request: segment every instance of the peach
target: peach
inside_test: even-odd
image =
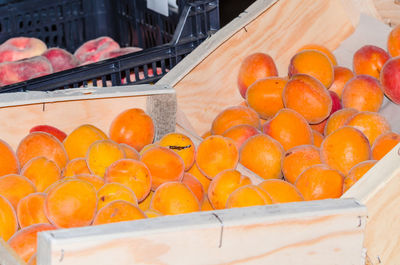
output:
[[[10,174],[18,174],[19,172],[20,167],[19,162],[12,148],[4,141],[0,139],[0,158],[1,156],[0,163],[0,176],[2,176]]]
[[[142,109],[135,108],[129,109],[119,114],[111,123],[109,131],[110,139],[118,143],[125,143],[139,151],[146,145],[151,144],[153,141],[155,133],[155,129],[154,124],[151,117],[145,113]]]
[[[82,174],[89,174],[91,173],[87,165],[86,159],[84,158],[75,158],[75,159],[68,161],[62,173],[63,178],[64,177],[68,177],[77,175]]]
[[[380,75],[381,70],[386,61],[390,58],[389,54],[383,49],[379,47],[372,45],[364,45],[354,53],[353,58],[353,70],[356,75],[369,75],[378,79]]]
[[[34,184],[30,180],[23,176],[14,174],[11,174],[0,177],[0,195],[4,196],[11,204],[17,210],[17,206],[20,200],[31,193],[37,192]]]
[[[368,75],[357,75],[346,83],[342,95],[342,103],[344,108],[353,108],[359,111],[371,111],[378,112],[383,102],[384,95],[379,81],[375,78]]]
[[[140,161],[131,159],[122,159],[115,162],[107,168],[104,179],[106,183],[118,183],[123,185],[127,187],[132,190],[136,197],[139,202],[143,201],[147,197],[150,192],[152,184],[152,177],[149,169],[146,164]]]
[[[395,57],[390,59],[385,63],[385,64],[382,69],[380,77],[380,80],[384,94],[392,101],[397,104],[400,104],[400,57]]]
[[[392,29],[388,37],[387,42],[387,49],[389,53],[392,57],[395,57],[400,55],[400,26],[398,25]]]
[[[46,51],[47,47],[45,43],[39,39],[35,38],[21,37],[14,37],[16,38],[11,38],[7,40],[7,41],[0,45],[0,63],[5,62],[11,62],[33,57],[39,56]]]
[[[288,75],[290,77],[297,74],[306,74],[311,76],[320,81],[325,88],[329,88],[332,83],[334,79],[334,74],[333,65],[330,59],[323,53],[317,50],[304,50],[295,54],[291,59],[289,64]]]
[[[290,78],[285,87],[282,95],[285,108],[286,107],[294,110],[299,113],[311,124],[316,124],[321,122],[330,115],[332,108],[332,99],[327,89],[316,79],[309,75],[303,74],[295,74]]]
[[[136,197],[133,191],[128,187],[118,183],[107,183],[101,188],[97,191],[98,202],[97,205],[98,210],[99,210],[111,202],[119,200],[126,201],[136,206],[138,206],[137,198]]]
[[[272,204],[272,200],[265,190],[255,185],[250,184],[245,186],[240,187],[233,191],[229,196],[227,200],[225,208],[229,208],[246,207],[252,206]]]
[[[47,58],[51,64],[54,72],[57,72],[73,68],[78,66],[80,64],[79,63],[75,56],[70,53],[64,49],[58,48],[50,48],[41,55]]]
[[[278,76],[278,72],[274,61],[270,55],[262,53],[253,53],[255,54],[248,55],[242,62],[239,69],[238,78],[237,82],[240,94],[244,99],[246,96],[246,92],[249,86],[257,80],[263,78],[271,76]]]
[[[124,55],[140,51],[143,49],[139,47],[123,47],[125,48],[120,48],[111,50],[108,52],[102,54],[100,58],[100,60],[101,60],[118,57]]]
[[[211,127],[211,135],[222,135],[226,131],[234,126],[239,125],[243,125],[245,124],[250,125],[256,128],[260,128],[260,122],[258,114],[252,109],[248,107],[242,106],[235,106],[224,109],[221,113],[220,112],[217,116],[213,121]]]
[[[136,220],[143,219],[147,218],[143,211],[133,204],[129,202],[121,200],[113,201],[106,205],[98,211],[92,225],[97,225],[111,223]]]
[[[50,223],[45,213],[45,206],[44,208],[45,203],[46,193],[36,192],[38,193],[32,193],[25,197],[20,200],[17,207],[17,215],[19,224],[21,228],[23,228],[34,224],[45,223]]]
[[[239,154],[238,150],[233,141],[229,138],[217,135],[212,135],[203,140],[199,145],[197,151],[195,160],[198,167],[201,172],[206,176],[211,179],[215,177],[219,173],[224,170],[229,169],[233,169],[237,166],[239,159]]]
[[[11,237],[8,241],[9,246],[15,251],[18,256],[22,258],[27,263],[36,252],[37,248],[37,233],[44,231],[54,230],[57,228],[50,224],[35,224],[24,228],[20,230]]]
[[[4,197],[0,194],[0,238],[1,238],[6,241],[18,230],[18,222],[16,214],[14,209],[10,202]]]
[[[334,69],[334,78],[333,82],[329,88],[329,90],[335,92],[339,97],[341,100],[342,93],[345,85],[348,81],[354,77],[354,73],[348,68],[340,66],[335,66]]]
[[[239,151],[240,148],[247,139],[253,136],[261,133],[258,129],[250,125],[243,124],[245,125],[237,125],[232,127],[224,132],[222,136],[232,139],[235,143],[235,144]]]
[[[57,164],[53,161],[48,159],[45,157],[35,157],[28,161],[21,170],[21,174],[29,179],[35,186],[38,192],[42,192],[46,190],[46,188],[61,178],[61,171]]]
[[[109,37],[104,36],[86,42],[79,47],[75,52],[74,55],[78,60],[80,64],[87,63],[93,63],[99,61],[103,55],[108,53],[114,50],[120,49],[119,44]]]
[[[53,73],[52,67],[48,59],[42,56],[33,57],[28,59],[24,59],[19,61],[9,62],[0,63],[0,86],[4,86],[20,82],[39,77]]]

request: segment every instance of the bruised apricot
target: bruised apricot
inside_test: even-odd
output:
[[[208,137],[201,142],[198,147],[195,160],[198,167],[201,172],[206,176],[211,179],[213,178],[220,172],[227,169],[235,169],[239,160],[239,154],[238,150],[233,141],[229,138],[217,135],[213,135]]]
[[[31,180],[35,187],[38,192],[42,192],[46,190],[46,188],[61,178],[61,171],[57,164],[53,161],[48,159],[45,157],[35,157],[28,161],[21,170],[21,174]]]
[[[389,122],[381,114],[374,112],[363,111],[365,112],[360,112],[352,116],[346,123],[346,125],[354,127],[361,131],[368,139],[371,146],[372,146],[376,138],[380,136],[381,134],[389,132],[391,129]]]
[[[18,227],[18,222],[16,214],[13,207],[9,201],[4,197],[0,194],[0,238],[1,238],[5,241],[6,241],[17,231]]]
[[[256,128],[260,128],[260,121],[257,113],[252,109],[248,107],[242,106],[235,106],[224,109],[221,113],[219,113],[212,123],[211,130],[211,135],[221,135],[227,130],[232,127],[237,125],[241,125],[245,124],[250,125]]]
[[[176,153],[183,159],[185,166],[185,171],[189,170],[192,166],[194,162],[196,150],[195,151],[195,146],[192,140],[187,136],[183,134],[179,133],[170,133],[163,136],[158,143],[161,146],[168,148]]]
[[[86,157],[87,151],[89,148],[95,141],[108,139],[105,133],[98,128],[92,125],[85,124],[78,127],[71,132],[65,139],[63,143],[64,146],[70,160],[77,158],[82,158]]]
[[[329,88],[332,83],[334,78],[334,74],[333,65],[330,59],[323,53],[317,50],[304,50],[295,54],[290,60],[288,73],[289,77],[298,74],[306,74],[311,76],[320,81],[325,88]]]
[[[334,78],[333,82],[329,88],[329,90],[335,92],[341,99],[344,87],[347,82],[354,77],[354,73],[348,68],[340,66],[335,66],[334,69]]]
[[[45,157],[50,160],[54,161],[60,168],[64,168],[68,160],[68,157],[66,151],[60,141],[55,137],[47,133],[41,132],[33,132],[28,135],[22,139],[18,146],[16,153],[20,163],[21,168],[30,160],[35,157],[41,156]]]
[[[288,150],[285,154],[282,160],[282,170],[284,177],[288,182],[294,184],[301,172],[310,167],[317,164],[321,164],[320,149],[312,145],[300,145],[302,146],[297,146]]]
[[[240,94],[244,99],[246,96],[246,92],[249,86],[259,79],[271,76],[278,76],[278,72],[274,61],[270,55],[263,53],[253,53],[255,54],[248,55],[242,62],[239,69],[238,78],[237,82],[238,84]]]
[[[325,138],[321,145],[320,152],[322,162],[339,171],[342,175],[347,175],[350,169],[355,165],[363,161],[371,159],[371,149],[368,140],[364,134],[356,128],[348,126],[343,126],[325,137]]]
[[[262,178],[266,179],[277,178],[281,178],[281,162],[283,158],[284,151],[281,144],[268,135],[260,134],[254,136],[250,138],[245,142],[240,150],[240,163],[244,166],[252,171],[258,175]]]
[[[97,208],[97,201],[96,190],[91,183],[81,180],[67,180],[63,181],[60,181],[54,184],[49,188],[46,200],[45,201],[45,212],[50,222],[56,226],[62,228],[69,228],[73,227],[86,226],[91,224],[95,215]]]
[[[145,199],[149,193],[152,185],[152,177],[149,169],[146,164],[140,161],[131,159],[122,159],[115,162],[109,167],[107,168],[105,176],[105,182],[109,183],[113,183],[113,182],[121,184],[127,187],[132,190],[136,197],[139,202]]]
[[[298,189],[303,196],[305,200],[318,200],[332,198],[338,198],[342,195],[343,191],[343,187],[344,177],[338,170],[332,169],[328,166],[323,164],[319,164],[310,167],[302,172],[298,178],[295,183],[296,188]]]
[[[192,191],[184,184],[180,182],[173,181],[161,184],[155,191],[151,203],[151,208],[165,215],[173,215],[194,212],[200,210],[200,205],[196,197]]]
[[[205,195],[203,187],[199,180],[189,173],[185,173],[182,179],[182,183],[184,183],[193,193],[197,198],[200,204],[204,203],[203,202],[204,195]]]
[[[251,184],[251,180],[247,176],[243,176],[239,171],[230,169],[231,170],[225,170],[219,173],[211,182],[208,191],[208,198],[211,204],[214,209],[224,209],[226,205],[229,195],[235,190],[240,187]]]
[[[50,230],[54,230],[57,228],[50,224],[35,224],[24,228],[15,233],[8,241],[9,246],[14,250],[16,254],[20,257],[26,262],[28,262],[32,256],[36,253],[37,247],[37,233]]]
[[[323,84],[313,77],[305,74],[296,74],[291,77],[284,88],[282,96],[285,108],[286,107],[294,110],[300,114],[311,124],[316,124],[321,122],[330,115],[332,107],[332,99],[327,89],[323,85]]]
[[[122,149],[125,155],[125,158],[133,159],[138,160],[140,159],[140,155],[138,151],[134,148],[126,144],[122,143],[118,145],[122,148]]]
[[[114,162],[124,158],[124,153],[120,146],[116,143],[110,140],[100,140],[93,143],[89,148],[86,157],[88,167],[92,173],[98,176],[103,177],[107,168]]]
[[[259,187],[266,191],[274,203],[285,203],[290,202],[303,201],[304,199],[303,197],[297,188],[292,184],[283,180],[277,179],[269,179],[271,180],[266,180],[257,185],[259,186]]]
[[[360,179],[362,178],[364,174],[370,170],[376,163],[378,161],[374,160],[368,160],[361,162],[351,168],[347,176],[345,177],[344,182],[343,192],[345,192],[352,186]]]
[[[19,162],[15,154],[11,147],[5,142],[2,140],[0,140],[0,158],[1,156],[0,163],[0,176],[11,174],[18,174],[19,172],[19,167],[20,169]]]
[[[231,193],[228,198],[226,204],[226,208],[230,208],[245,207],[261,205],[271,204],[273,203],[269,195],[261,188],[255,185],[250,184],[238,188]]]
[[[139,151],[146,145],[152,143],[154,138],[155,133],[155,129],[154,124],[152,118],[148,115],[141,109],[136,108],[132,108],[125,111],[119,114],[112,122],[110,126],[109,132],[110,138],[114,141],[118,143],[125,143]]]
[[[357,113],[358,113],[358,110],[351,108],[344,108],[340,110],[339,110],[334,113],[329,117],[325,126],[324,133],[325,137],[331,133],[337,129],[345,125],[350,118]]]
[[[147,218],[143,211],[133,204],[129,202],[122,200],[117,200],[109,203],[102,208],[98,211],[93,222],[93,225],[97,225],[111,223],[126,221],[138,220]]]
[[[266,119],[270,118],[276,114],[280,109],[284,107],[283,103],[282,94],[284,88],[287,82],[284,78],[276,77],[270,77],[268,78],[260,79],[254,82],[248,89],[246,95],[246,99],[248,106],[255,110],[262,119]]]
[[[357,75],[346,83],[342,95],[342,103],[344,108],[353,108],[359,111],[367,111],[378,112],[383,102],[384,94],[381,85],[377,79],[368,75]]]
[[[86,159],[84,158],[75,158],[75,159],[68,161],[62,173],[63,177],[67,177],[76,175],[81,174],[89,174],[91,173],[87,165]]]
[[[232,127],[226,131],[224,133],[222,136],[232,139],[235,143],[236,147],[239,149],[247,139],[254,135],[262,133],[259,130],[254,127],[250,125],[237,125]]]
[[[297,52],[299,52],[305,50],[316,50],[323,53],[324,54],[328,57],[334,67],[335,66],[337,65],[337,61],[335,55],[332,53],[333,52],[323,45],[312,43],[311,44],[307,44],[301,47]]]
[[[138,202],[136,197],[133,191],[128,187],[118,183],[107,183],[101,188],[97,191],[97,195],[98,199],[97,206],[98,210],[102,208],[110,202],[120,200],[129,202],[136,206],[138,206]]]
[[[207,177],[199,170],[197,165],[194,162],[193,166],[186,172],[192,174],[202,185],[205,192],[208,190],[209,185],[211,181],[208,177]]]
[[[17,209],[17,215],[19,224],[21,228],[23,228],[34,224],[45,223],[50,223],[45,213],[44,206],[46,195],[46,193],[36,192],[38,193],[32,193],[21,199],[18,204]]]
[[[34,185],[30,180],[23,176],[14,174],[11,174],[0,177],[0,195],[4,196],[11,204],[16,210],[17,208],[18,202],[24,197],[32,193],[36,192],[36,189]]]
[[[70,177],[66,177],[62,180],[71,179],[76,179],[86,181],[93,185],[97,192],[105,183],[103,179],[95,175],[91,174],[79,174]]]
[[[283,146],[284,150],[287,150],[293,147],[300,145],[309,144],[313,144],[313,139],[312,130],[307,122],[302,115],[292,109],[284,108],[279,111],[276,115],[263,126],[263,132],[276,140]]]
[[[376,160],[380,160],[400,142],[400,135],[396,133],[392,132],[382,133],[379,137],[376,138],[374,143],[372,146],[372,158]]]
[[[141,157],[141,161],[146,165],[150,172],[151,176],[151,189],[154,191],[162,184],[169,181],[180,181],[183,177],[185,165],[183,159],[179,155],[167,148],[159,146],[150,149],[143,153]]]

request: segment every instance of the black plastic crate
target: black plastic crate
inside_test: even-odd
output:
[[[87,86],[88,84],[105,86],[131,84],[153,83],[157,81],[212,33],[219,29],[219,0],[178,0],[178,10],[174,8],[169,8],[169,16],[164,16],[146,8],[146,0],[59,0],[55,1],[47,0],[14,0],[0,5],[0,44],[12,37],[23,36],[40,38],[50,47],[58,47],[66,49],[73,53],[80,45],[89,40],[102,36],[109,36],[119,43],[121,47],[134,46],[143,48],[142,51],[67,70],[49,75],[6,86],[0,87],[0,93],[32,90],[47,91],[59,89]],[[157,74],[157,68],[161,69],[161,73]],[[130,80],[134,74],[136,80]],[[148,72],[151,68],[153,75]],[[140,76],[140,71],[145,76]]]

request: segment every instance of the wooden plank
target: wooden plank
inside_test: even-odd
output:
[[[238,18],[216,33],[208,40],[204,42],[158,82],[158,84],[170,84],[176,89],[179,109],[184,113],[196,132],[200,135],[209,129],[211,122],[217,114],[227,107],[238,104],[243,101],[237,90],[237,75],[240,64],[247,55],[257,52],[266,52],[274,58],[280,75],[285,77],[290,59],[297,49],[304,45],[312,42],[324,45],[333,50],[347,37],[353,32],[358,20],[357,13],[339,0],[327,0],[315,1],[311,0],[299,1],[281,0],[276,2],[259,0]]]
[[[366,220],[366,208],[353,199],[339,199],[285,204],[203,212],[174,216],[168,216],[151,219],[72,229],[43,232],[39,234],[38,257],[39,264],[47,265],[92,264],[203,264],[294,264],[361,264],[365,264],[361,255],[364,228]]]
[[[96,126],[107,133],[112,120],[120,113],[125,110],[131,108],[142,108],[152,117],[155,122],[157,135],[156,139],[169,132],[173,131],[175,126],[176,106],[176,100],[175,91],[170,86],[160,85],[155,86],[149,85],[134,86],[90,89],[74,89],[62,90],[51,92],[25,92],[5,94],[0,94],[0,139],[4,140],[11,145],[14,150],[23,137],[25,137],[33,126],[41,124],[46,124],[54,126],[68,133],[80,125],[85,124],[91,124]]]
[[[387,24],[391,26],[395,26],[400,24],[400,15],[399,17],[400,9],[400,0],[351,0],[359,7],[361,11],[365,13],[381,20]]]
[[[26,264],[10,247],[1,237],[0,239],[0,265],[26,265]]]

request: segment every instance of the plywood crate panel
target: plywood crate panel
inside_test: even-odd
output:
[[[324,0],[316,1],[310,0],[298,1],[282,0],[276,1],[258,0],[237,18],[223,28],[196,49],[174,69],[157,83],[162,84],[170,84],[176,89],[178,102],[177,125],[194,134],[201,135],[210,129],[212,121],[224,108],[240,104],[243,100],[237,89],[237,76],[240,64],[247,55],[257,52],[269,53],[275,61],[280,76],[286,76],[289,60],[301,46],[311,43],[321,44],[334,51],[340,65],[346,66],[352,69],[352,54],[364,44],[373,44],[386,49],[386,38],[391,29],[388,24],[397,24],[392,21],[400,20],[400,12],[391,12],[399,9],[398,1],[360,1]],[[366,239],[364,244],[367,250],[367,259],[372,264],[400,264],[400,246],[397,241],[400,236],[400,212],[400,182],[399,169],[400,162],[399,145],[371,169],[361,180],[342,196],[356,198],[368,206],[369,216],[366,231]],[[385,99],[380,111],[388,120],[394,132],[400,132],[400,107]],[[391,14],[390,22],[386,17],[390,10]]]

